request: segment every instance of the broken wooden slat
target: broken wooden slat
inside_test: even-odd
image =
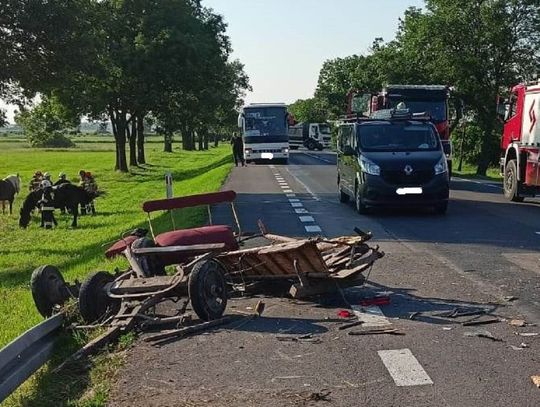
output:
[[[172,338],[184,336],[189,334],[198,332],[213,327],[227,323],[231,321],[231,317],[227,316],[216,320],[206,322],[196,325],[183,328],[166,331],[162,332],[158,334],[143,338],[144,341],[149,342],[159,341]]]

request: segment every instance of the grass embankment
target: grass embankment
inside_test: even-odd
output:
[[[230,170],[231,162],[228,145],[202,152],[187,152],[161,153],[162,145],[150,143],[147,147],[147,166],[133,168],[129,174],[116,173],[110,169],[114,167],[114,144],[101,138],[99,143],[80,143],[76,149],[63,150],[41,149],[29,149],[17,142],[0,144],[0,178],[17,172],[22,176],[24,189],[16,201],[13,215],[0,215],[0,348],[42,319],[35,308],[29,288],[29,281],[33,269],[42,264],[52,264],[58,266],[67,281],[83,280],[86,275],[97,270],[112,270],[123,261],[108,262],[102,255],[109,242],[117,240],[121,233],[146,224],[146,217],[141,208],[142,202],[150,199],[163,198],[165,194],[164,172],[171,171],[174,181],[174,192],[177,196],[218,190]],[[76,178],[79,170],[84,169],[93,173],[99,186],[107,194],[96,200],[97,215],[80,217],[78,229],[69,229],[71,217],[56,215],[60,225],[54,230],[40,230],[38,218],[34,218],[28,230],[18,228],[18,211],[27,192],[27,185],[33,172],[37,169],[50,172],[54,178],[61,171],[67,172],[69,178]],[[32,406],[87,405],[101,405],[106,389],[84,396],[85,402],[78,401],[93,381],[100,382],[102,387],[108,383],[98,378],[106,377],[109,365],[114,365],[114,358],[91,371],[72,377],[73,371],[57,376],[49,375],[46,367],[5,403],[9,406],[26,405]],[[182,227],[204,224],[206,217],[204,208],[176,211],[176,225]],[[76,338],[66,337],[59,346],[58,360],[81,344]],[[168,216],[157,216],[158,231],[170,228]]]
[[[453,175],[464,178],[471,178],[490,181],[495,181],[499,182],[502,181],[502,177],[500,176],[500,172],[499,168],[493,167],[488,168],[486,176],[481,176],[476,174],[477,167],[473,165],[464,163],[462,166],[462,171],[457,171],[457,165],[458,161],[454,159],[454,164],[455,166],[453,170]]]

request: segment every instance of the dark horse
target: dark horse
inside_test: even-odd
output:
[[[52,204],[56,208],[67,208],[73,216],[72,227],[77,227],[78,209],[79,205],[84,206],[88,204],[98,196],[87,192],[81,187],[71,184],[61,184],[53,189],[54,196]],[[19,226],[25,228],[29,225],[31,217],[31,213],[34,208],[36,208],[43,195],[43,189],[38,189],[27,196],[20,211],[20,215]]]
[[[4,179],[0,181],[0,201],[2,204],[2,213],[5,213],[5,206],[4,202],[7,201],[9,204],[9,213],[12,214],[12,210],[13,204],[15,197],[20,191],[21,180],[18,174],[14,175],[11,175]]]

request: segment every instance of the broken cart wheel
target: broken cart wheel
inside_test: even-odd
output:
[[[32,295],[36,306],[40,314],[44,317],[49,317],[53,314],[54,306],[57,305],[63,305],[66,300],[70,297],[70,293],[63,277],[56,267],[49,265],[45,265],[35,269],[32,274],[30,283]]]
[[[89,276],[81,286],[79,294],[79,308],[82,318],[88,323],[96,322],[106,315],[109,310],[117,310],[119,306],[119,302],[109,297],[107,294],[106,286],[114,281],[114,276],[104,271],[99,271]]]
[[[192,307],[194,311],[202,320],[207,321],[217,319],[221,317],[225,310],[227,302],[227,294],[226,283],[224,275],[225,271],[222,265],[218,262],[214,260],[207,260],[196,263],[189,276],[189,295]]]

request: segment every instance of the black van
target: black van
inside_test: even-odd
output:
[[[432,206],[438,214],[446,213],[449,196],[449,179],[446,158],[436,128],[426,119],[418,118],[407,112],[391,110],[379,113],[377,118],[361,119],[343,123],[338,128],[338,185],[341,202],[346,202],[354,196],[357,211],[364,214],[369,207],[382,206],[392,207],[419,206]]]

